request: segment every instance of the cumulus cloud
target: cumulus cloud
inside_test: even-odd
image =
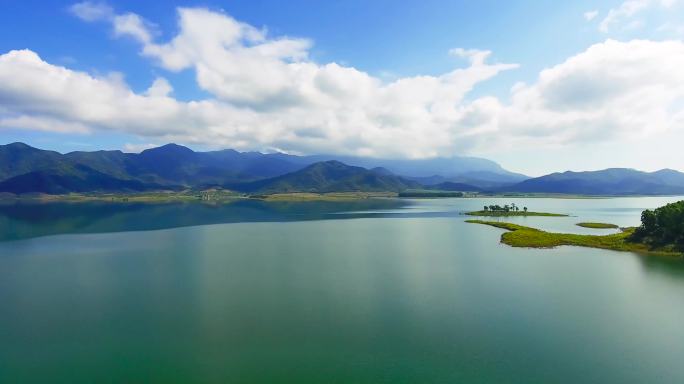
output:
[[[514,64],[488,63],[491,51],[455,48],[449,54],[466,59],[468,65],[437,76],[400,77],[387,82],[355,68],[334,63],[320,64],[308,59],[310,40],[290,37],[271,37],[263,30],[238,21],[225,14],[201,9],[179,9],[179,33],[167,42],[157,42],[152,34],[138,35],[142,54],[167,71],[193,70],[199,86],[214,97],[200,101],[181,102],[171,97],[174,88],[163,78],[157,78],[144,93],[133,93],[121,75],[95,76],[45,62],[34,51],[12,51],[0,56],[0,127],[51,130],[61,132],[115,131],[132,134],[150,142],[175,141],[241,149],[278,150],[296,153],[336,153],[392,157],[427,157],[499,149],[637,138],[680,129],[684,120],[684,43],[680,41],[605,41],[541,72],[535,82],[513,86],[509,102],[493,97],[467,98],[471,91],[480,83],[518,66]]]
[[[152,40],[152,31],[151,33],[152,26],[141,17],[138,14],[131,13],[121,15],[117,15],[112,18],[112,22],[114,27],[114,32],[116,36],[129,36],[144,44],[149,44]]]
[[[169,96],[173,89],[170,83],[165,78],[159,77],[154,80],[154,81],[150,87],[149,87],[145,93],[145,95],[153,97],[164,97]]]
[[[512,93],[512,103],[499,110],[500,128],[519,139],[526,138],[549,143],[588,142],[607,139],[616,140],[644,137],[681,129],[684,91],[684,43],[680,41],[655,42],[642,40],[623,42],[609,40],[603,43],[596,44],[560,64],[542,71],[535,83],[528,85],[518,85]]]
[[[130,13],[119,14],[115,13],[114,9],[106,3],[102,2],[83,1],[75,4],[69,7],[70,12],[80,19],[89,22],[103,21],[111,23],[113,28],[114,36],[119,37],[125,36],[133,38],[143,44],[149,44],[152,40],[156,26],[135,13]]]
[[[89,22],[104,20],[107,20],[113,17],[114,13],[113,9],[108,5],[106,3],[100,2],[83,1],[72,5],[68,8],[74,15],[83,20]]]
[[[156,81],[146,96],[133,93],[125,83],[120,74],[98,77],[47,63],[31,50],[10,51],[0,57],[0,98],[2,105],[0,122],[4,127],[35,128],[45,130],[79,132],[91,130],[112,130],[151,136],[181,135],[194,130],[203,129],[211,122],[203,116],[215,108],[212,102],[201,102],[181,103],[164,95],[169,91],[163,80]]]

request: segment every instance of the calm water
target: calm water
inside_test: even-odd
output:
[[[621,225],[637,225],[641,209],[659,206],[678,198],[623,198],[588,200],[552,199],[459,199],[332,203],[268,203],[249,201],[220,206],[195,204],[123,205],[97,204],[0,205],[0,383],[188,383],[684,383],[684,264],[625,253],[568,247],[551,250],[514,249],[497,243],[502,230],[464,223],[461,213],[491,203],[514,203],[535,210],[572,214],[569,218],[515,218],[516,222],[552,230],[586,233],[611,233],[575,227],[578,221],[606,221]]]

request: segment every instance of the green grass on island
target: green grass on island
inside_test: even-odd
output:
[[[616,229],[620,227],[614,224],[605,223],[591,222],[582,222],[575,225],[586,228],[599,229]]]
[[[500,217],[523,216],[539,216],[562,217],[567,217],[567,214],[561,214],[540,212],[522,211],[492,211],[488,210],[486,211],[483,210],[479,211],[467,212],[466,215],[475,216]]]
[[[605,249],[619,251],[634,252],[643,254],[674,257],[682,257],[682,253],[678,251],[672,246],[653,247],[640,242],[631,241],[630,239],[636,228],[625,228],[619,233],[607,235],[587,235],[575,234],[553,233],[511,223],[479,220],[465,220],[470,223],[487,225],[508,230],[501,237],[501,242],[514,247],[535,248],[552,248],[565,245]]]

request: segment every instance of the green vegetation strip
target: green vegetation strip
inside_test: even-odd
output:
[[[284,193],[264,195],[251,195],[250,198],[261,199],[269,201],[339,201],[358,200],[380,198],[392,198],[397,196],[397,194],[392,192],[333,192],[329,193]]]
[[[444,191],[403,191],[398,194],[398,197],[413,198],[433,198],[456,197],[463,197],[466,195],[462,192]]]
[[[575,225],[582,227],[596,229],[616,229],[620,227],[614,224],[603,223],[591,222],[580,222],[582,223],[578,223]]]
[[[466,220],[466,222],[486,225],[509,230],[501,236],[501,242],[514,247],[539,248],[551,248],[564,245],[577,246],[642,253],[652,255],[678,257],[682,257],[682,253],[678,252],[671,247],[653,248],[646,244],[630,241],[630,237],[634,232],[636,228],[626,228],[620,233],[601,236],[595,235],[565,234],[547,232],[533,228],[510,223],[478,220]]]
[[[499,217],[522,216],[538,216],[561,217],[565,217],[569,216],[565,214],[547,213],[542,212],[516,211],[483,211],[479,211],[467,212],[466,215],[475,216]]]

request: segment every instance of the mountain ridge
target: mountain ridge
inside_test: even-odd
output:
[[[126,153],[119,150],[75,151],[63,154],[53,151],[38,149],[23,143],[0,145],[0,182],[25,174],[38,171],[43,172],[33,175],[47,180],[66,176],[58,170],[75,172],[73,167],[80,164],[105,175],[126,182],[135,180],[147,185],[155,185],[164,188],[196,188],[247,183],[280,176],[300,170],[312,164],[330,160],[341,161],[329,155],[298,156],[282,153],[265,154],[257,152],[239,152],[232,149],[198,152],[184,146],[172,143],[144,150],[140,153]],[[456,157],[448,159],[416,160],[411,171],[434,174],[430,167],[447,171],[452,175],[466,174],[470,172],[493,172],[481,183],[490,184],[492,178],[501,178],[497,183],[511,184],[511,176],[516,180],[520,177],[503,169],[500,165],[485,159]],[[394,160],[354,157],[341,157],[356,163],[368,164],[364,168],[378,168],[388,175],[404,176],[395,169],[411,170],[406,166],[414,160]],[[404,179],[403,184],[413,184]],[[5,183],[4,189],[12,189]],[[382,165],[390,165],[392,169]]]
[[[419,184],[395,175],[390,175],[374,170],[369,170],[361,167],[351,166],[335,160],[330,160],[315,163],[297,171],[280,176],[250,183],[233,186],[237,191],[263,194],[276,193],[309,192],[317,193],[362,191],[367,192],[398,192],[410,188],[421,188]]]
[[[586,195],[653,195],[684,194],[684,173],[669,169],[664,169],[652,172],[646,172],[628,168],[610,168],[602,170],[577,172],[573,171],[557,172],[523,181],[515,185],[500,189],[500,191],[511,192],[548,193],[581,194]]]
[[[344,156],[334,159],[329,155],[299,156],[281,153],[240,152],[232,149],[198,152],[184,146],[172,143],[135,153],[126,153],[119,150],[79,151],[65,153],[35,148],[23,143],[17,142],[0,146],[0,192],[19,193],[50,193],[163,190],[226,188],[249,193],[361,191],[401,191],[407,189],[423,189],[487,193],[538,193],[592,195],[663,195],[684,194],[684,173],[668,168],[652,172],[645,172],[628,168],[611,168],[595,171],[573,171],[557,172],[533,178],[507,171],[497,163],[485,159],[461,157],[409,160],[403,159],[380,159]]]

